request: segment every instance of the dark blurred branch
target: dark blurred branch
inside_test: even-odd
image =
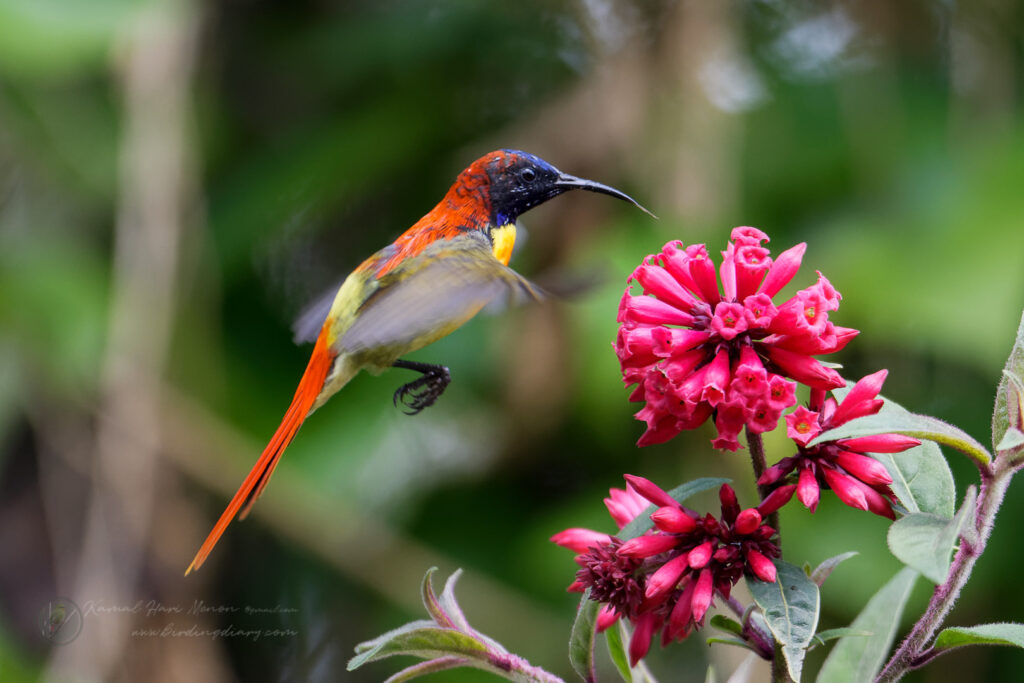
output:
[[[161,441],[159,392],[174,316],[179,247],[187,214],[193,203],[188,104],[196,31],[193,10],[189,3],[158,3],[126,25],[117,69],[122,90],[123,122],[120,155],[120,193],[115,230],[111,303],[107,344],[102,374],[102,401],[91,474],[92,485],[77,576],[72,593],[82,599],[102,601],[112,605],[132,605],[144,563],[154,505]],[[47,675],[54,680],[114,680],[126,675],[123,664],[130,637],[131,620],[113,620],[103,628],[85,629],[75,647],[56,650]]]

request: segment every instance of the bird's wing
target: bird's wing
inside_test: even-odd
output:
[[[339,283],[323,293],[310,303],[300,314],[292,324],[293,338],[294,343],[298,344],[315,342],[331,308],[341,283]]]
[[[416,349],[449,333],[486,306],[543,298],[538,288],[495,258],[490,243],[481,233],[467,233],[449,240],[441,240],[396,267],[379,280],[379,287],[360,307],[352,323],[337,339],[334,346],[339,352],[356,353],[367,350],[390,348]]]

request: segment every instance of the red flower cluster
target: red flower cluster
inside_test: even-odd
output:
[[[806,246],[802,243],[784,252],[774,261],[763,245],[769,238],[757,228],[735,227],[718,272],[704,245],[683,246],[679,241],[667,243],[660,254],[648,256],[628,279],[641,285],[645,295],[633,295],[629,284],[620,303],[618,320],[621,324],[615,346],[626,385],[638,384],[629,400],[647,403],[635,416],[648,424],[637,445],[642,446],[665,442],[683,430],[695,428],[713,415],[719,436],[712,442],[716,448],[738,450],[737,436],[744,426],[757,434],[773,429],[785,409],[796,404],[794,380],[822,391],[844,385],[838,374],[811,357],[841,350],[859,331],[833,325],[827,314],[837,309],[841,296],[819,272],[817,283],[776,306],[771,299],[796,275]]]
[[[763,581],[776,581],[776,571],[771,559],[780,555],[773,539],[776,530],[762,523],[763,517],[773,512],[792,495],[793,485],[770,496],[756,508],[741,510],[731,486],[723,485],[720,490],[721,518],[709,514],[702,516],[682,506],[657,485],[641,477],[626,475],[629,484],[641,497],[660,507],[650,516],[655,527],[642,536],[623,542],[611,536],[603,543],[585,548],[568,542],[569,538],[583,539],[578,530],[567,530],[551,539],[580,553],[575,559],[581,568],[570,590],[590,590],[590,598],[605,604],[598,622],[599,629],[607,628],[620,616],[630,619],[635,628],[629,649],[633,665],[646,655],[654,635],[661,630],[663,645],[672,640],[683,640],[693,629],[702,626],[715,592],[728,599],[732,588],[746,572]]]
[[[812,390],[808,408],[801,406],[786,417],[788,435],[798,446],[798,454],[783,459],[765,471],[758,481],[759,485],[770,485],[781,481],[793,472],[797,473],[796,496],[812,513],[818,505],[821,486],[831,488],[846,505],[894,519],[893,504],[895,497],[889,486],[893,481],[883,464],[865,453],[897,453],[921,444],[918,439],[895,434],[882,434],[824,442],[810,447],[806,445],[822,432],[839,426],[855,418],[878,413],[884,400],[877,398],[887,374],[884,369],[859,380],[839,404],[834,398],[825,399],[825,391]],[[793,487],[785,485],[784,490],[792,492]]]

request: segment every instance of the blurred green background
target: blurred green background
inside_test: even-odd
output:
[[[732,226],[750,224],[769,232],[776,253],[801,240],[810,244],[794,287],[809,286],[819,268],[845,296],[835,322],[863,330],[839,359],[852,379],[887,366],[887,394],[911,409],[953,421],[986,444],[993,392],[1024,303],[1024,40],[1024,10],[1018,2],[559,1],[471,2],[0,0],[0,546],[0,680],[7,681],[378,681],[410,662],[387,661],[348,675],[343,668],[355,644],[419,616],[418,584],[428,566],[467,570],[458,591],[471,622],[532,662],[570,679],[565,647],[577,599],[564,591],[577,566],[547,538],[567,526],[612,529],[600,499],[630,471],[668,487],[697,476],[729,476],[748,506],[755,497],[745,454],[715,454],[707,428],[642,451],[612,350],[617,302],[630,269],[671,238],[722,249]],[[527,149],[570,173],[616,185],[652,209],[660,221],[596,194],[572,193],[526,215],[513,267],[541,283],[579,291],[563,300],[479,318],[413,358],[450,365],[454,382],[438,405],[411,419],[391,406],[391,393],[411,376],[399,370],[358,378],[305,424],[250,521],[232,526],[203,570],[183,580],[181,573],[286,409],[310,350],[292,344],[289,324],[307,303],[434,206],[462,166],[498,146]],[[815,516],[795,506],[783,512],[786,558],[798,565],[857,549],[824,586],[822,628],[842,627],[899,566],[884,546],[885,520],[847,509],[828,496]],[[958,624],[1022,619],[1024,594],[1018,589],[1024,497],[1014,485],[985,555],[951,619]],[[1010,680],[1024,661],[1014,649],[959,650],[909,680]],[[742,654],[695,638],[650,656],[663,681],[703,681],[707,661],[727,675]],[[56,597],[71,598],[86,613],[79,638],[60,646],[40,637],[38,615]],[[952,455],[960,495],[975,474]],[[908,612],[920,613],[929,592],[921,578]],[[210,633],[228,627],[264,633],[259,639]],[[783,439],[768,439],[770,460],[788,455]],[[473,672],[437,674],[435,680],[480,681]]]

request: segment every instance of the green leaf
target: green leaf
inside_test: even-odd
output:
[[[397,655],[410,655],[425,659],[453,656],[453,655],[487,662],[487,646],[476,638],[460,632],[434,626],[422,627],[397,630],[389,633],[387,639],[378,639],[376,645],[365,650],[349,661],[347,668],[350,672],[366,663]]]
[[[995,447],[997,451],[1007,451],[1017,449],[1024,444],[1024,433],[1015,427],[1009,427],[1003,435],[999,442]]]
[[[810,573],[810,577],[813,582],[820,587],[822,586],[838,564],[857,555],[858,551],[850,551],[832,557],[825,560],[816,568]]]
[[[729,483],[730,479],[720,478],[699,478],[683,484],[668,492],[669,496],[680,503],[692,496],[703,491],[720,487],[722,484]],[[640,536],[653,526],[650,516],[658,507],[652,504],[619,532],[616,536],[624,541]]]
[[[777,570],[777,581],[770,583],[750,578],[747,583],[753,597],[763,613],[769,628],[776,639],[781,645],[787,664],[790,677],[796,681],[800,680],[804,656],[816,630],[819,616],[820,598],[818,587],[801,568],[778,559],[775,563]]]
[[[891,487],[902,505],[909,512],[926,512],[952,518],[956,501],[954,481],[949,466],[940,449],[934,442],[925,440],[921,445],[896,454],[870,454],[876,459],[883,463],[893,480]],[[882,409],[877,416],[892,416],[894,420],[906,420],[913,415],[897,403],[886,398]],[[840,402],[848,392],[848,387],[832,391]]]
[[[881,668],[892,644],[901,615],[918,575],[912,568],[903,568],[873,596],[849,628],[859,631],[870,632],[870,636],[846,636],[841,638],[829,654],[816,680],[822,683],[859,683],[872,680]]]
[[[639,661],[636,667],[629,667],[629,660],[625,645],[630,641],[631,633],[625,619],[619,619],[614,627],[605,631],[606,640],[611,658],[622,679],[628,683],[658,683],[650,672],[643,660]]]
[[[569,647],[569,656],[572,667],[586,682],[595,680],[593,651],[594,647],[596,620],[601,607],[600,603],[589,599],[589,588],[583,595],[571,633]]]
[[[933,417],[911,413],[884,412],[857,418],[821,434],[811,441],[810,445],[839,439],[888,433],[896,433],[928,440],[955,448],[982,465],[988,464],[993,459],[987,449],[964,431],[948,423]]]
[[[741,624],[735,620],[730,618],[723,614],[715,614],[710,620],[710,625],[723,631],[739,636],[743,636],[743,628]]]
[[[871,632],[852,628],[853,627],[838,627],[840,628],[829,629],[821,631],[815,634],[814,639],[818,644],[823,644],[827,641],[847,636],[856,637],[865,637],[873,635]]]
[[[968,645],[1004,645],[1024,648],[1024,624],[1014,623],[992,623],[969,627],[951,627],[940,632],[933,646],[934,650],[945,650]]]
[[[624,645],[624,635],[620,618],[616,626],[605,631],[605,637],[610,657],[621,677],[626,683],[631,683],[633,679],[630,669],[628,657]]]
[[[432,584],[432,576],[437,571],[437,567],[432,567],[427,570],[424,576],[421,586],[421,596],[424,606],[428,613],[438,625],[450,627],[454,627],[454,623],[441,606],[433,589]]]
[[[709,645],[714,644],[722,644],[735,646],[743,648],[752,652],[752,648],[748,642],[739,638],[732,638],[711,636],[707,638],[705,642]]]
[[[952,520],[927,513],[915,513],[907,515],[893,523],[888,530],[887,540],[891,552],[906,565],[917,570],[934,583],[941,584],[946,580],[951,562],[951,553],[959,537],[964,524],[970,519],[975,507],[976,499],[976,489],[972,486],[968,490],[961,508]]]
[[[1001,445],[1009,428],[1015,426],[1019,429],[1024,428],[1024,377],[1024,315],[1022,315],[1014,343],[1001,376],[1001,380],[997,388],[995,403],[992,419],[992,440],[996,451],[1002,450]]]

